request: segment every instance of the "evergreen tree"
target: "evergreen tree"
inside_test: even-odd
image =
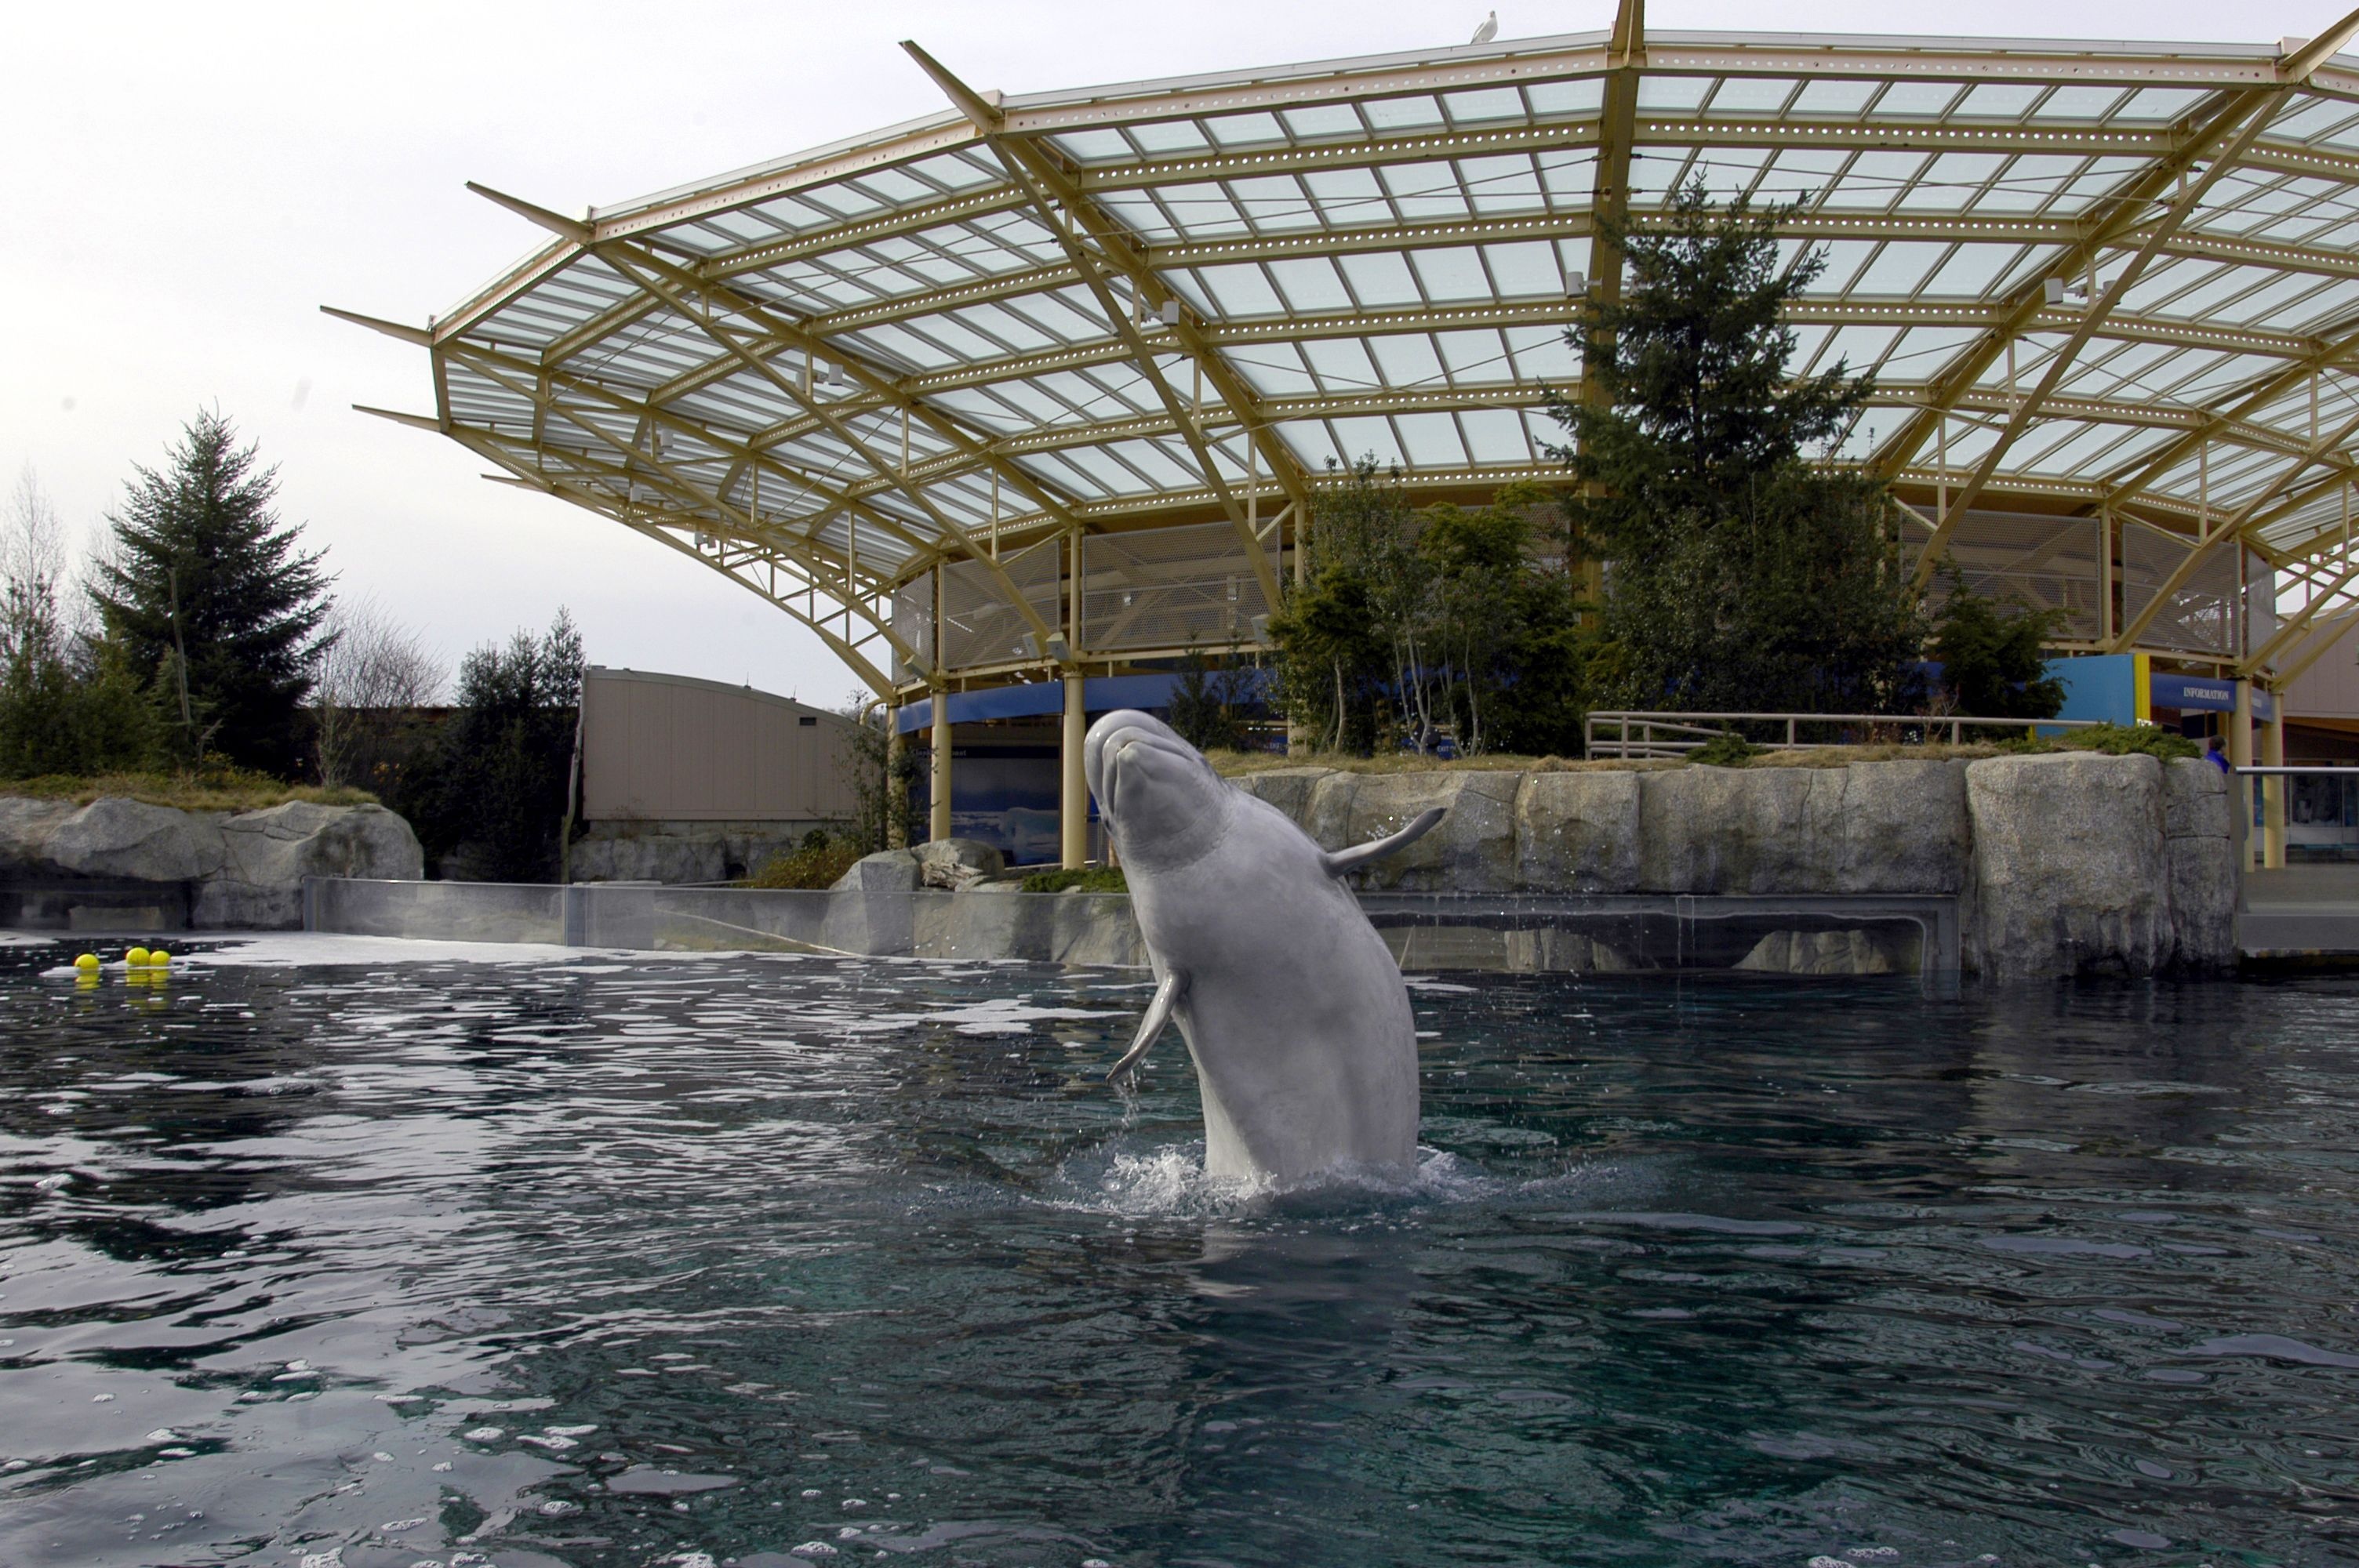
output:
[[[120,643],[135,671],[157,675],[182,761],[201,766],[210,754],[283,778],[292,775],[298,716],[323,646],[319,631],[331,608],[321,553],[299,550],[299,526],[281,524],[273,506],[277,486],[276,469],[257,469],[254,446],[238,447],[231,423],[217,412],[203,411],[188,426],[162,471],[139,467],[120,511],[109,514],[114,551],[97,566],[91,593],[109,637]]]
[[[542,637],[519,630],[506,647],[487,643],[465,656],[459,672],[459,708],[426,755],[409,770],[414,781],[400,803],[437,870],[462,870],[467,879],[500,881],[553,881],[559,871],[561,827],[567,816],[583,654],[580,635],[562,608]]]
[[[1861,711],[1910,700],[1909,674],[1922,628],[1877,482],[1805,455],[1839,440],[1871,391],[1843,364],[1806,380],[1788,374],[1797,342],[1779,315],[1823,270],[1823,254],[1811,251],[1780,272],[1774,212],[1713,209],[1700,184],[1679,192],[1659,228],[1610,231],[1627,256],[1630,287],[1617,306],[1588,308],[1576,338],[1595,397],[1551,408],[1574,439],[1557,452],[1583,488],[1570,504],[1571,547],[1605,562],[1597,665],[1615,697],[1637,708]]]
[[[163,737],[160,714],[120,643],[88,638],[69,622],[63,599],[67,562],[62,524],[27,470],[0,515],[0,779],[142,771],[159,761]]]
[[[2047,656],[2044,645],[2062,620],[2061,612],[2039,609],[2020,599],[1999,600],[1968,590],[1955,567],[1950,568],[1951,590],[1936,618],[1930,653],[1942,665],[1941,684],[1951,691],[1958,712],[1982,718],[2052,718],[2060,710],[2066,695],[2062,681],[2046,676]]]

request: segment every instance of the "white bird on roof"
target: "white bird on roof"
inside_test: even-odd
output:
[[[1498,26],[1496,12],[1493,10],[1474,32],[1471,40],[1472,45],[1480,45],[1489,42],[1496,36]]]

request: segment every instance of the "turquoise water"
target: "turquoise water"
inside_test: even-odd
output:
[[[0,1563],[742,1565],[876,1560],[949,1564],[1662,1563],[2330,1563],[2359,1561],[2359,983],[2077,986],[1930,998],[1912,983],[1478,977],[1418,984],[1430,1157],[1412,1188],[1268,1200],[1207,1188],[1196,1171],[1194,1085],[1180,1050],[1158,1049],[1131,1101],[1100,1084],[1147,991],[1119,973],[793,958],[394,963],[400,945],[343,944],[350,963],[183,967],[161,991],[44,977],[67,948],[0,948]]]

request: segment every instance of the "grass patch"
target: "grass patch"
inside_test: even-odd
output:
[[[331,789],[293,784],[245,770],[223,769],[194,774],[133,773],[82,776],[49,775],[0,782],[0,795],[71,802],[82,806],[103,798],[128,798],[146,804],[190,811],[246,812],[299,801],[333,806],[377,804],[376,795],[351,787]]]
[[[864,853],[855,843],[842,839],[828,839],[816,845],[807,840],[803,846],[788,854],[771,857],[757,871],[736,885],[749,888],[771,890],[825,890],[835,884]]]
[[[1120,867],[1089,867],[1078,869],[1062,869],[1032,872],[1024,876],[1019,890],[1026,892],[1061,892],[1070,891],[1094,893],[1127,893],[1126,876]]]

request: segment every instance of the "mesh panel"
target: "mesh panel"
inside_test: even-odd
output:
[[[2099,562],[2104,541],[2103,520],[1975,511],[1961,516],[1951,534],[1942,568],[1929,586],[1929,601],[1938,606],[1951,589],[1948,565],[1954,562],[1968,591],[1995,600],[2020,599],[2040,608],[2063,611],[2057,636],[2093,641],[2101,634],[2100,607],[2103,584]],[[1902,533],[1904,557],[1913,564],[1930,532],[1911,516]]]
[[[935,657],[933,574],[929,572],[901,585],[895,592],[892,606],[892,625],[897,636],[930,663]],[[894,678],[905,682],[914,675],[897,648],[894,660]]]
[[[2139,645],[2230,655],[2238,651],[2240,628],[2236,607],[2240,589],[2237,550],[2216,547],[2208,552],[2186,581],[2161,608],[2137,639]],[[2190,546],[2184,538],[2142,524],[2125,521],[2122,534],[2124,624],[2136,621],[2169,578],[2186,559]]]
[[[962,560],[941,568],[942,658],[945,668],[966,668],[1043,656],[1045,650],[1032,646],[1029,623],[1006,595],[984,561]],[[1045,623],[1054,630],[1062,624],[1057,603],[1060,586],[1060,541],[1051,538],[1017,554],[1003,557],[999,565]]]
[[[1082,542],[1082,645],[1093,653],[1149,648],[1214,647],[1255,641],[1254,621],[1270,611],[1243,542],[1230,524],[1214,524],[1085,537]]]

